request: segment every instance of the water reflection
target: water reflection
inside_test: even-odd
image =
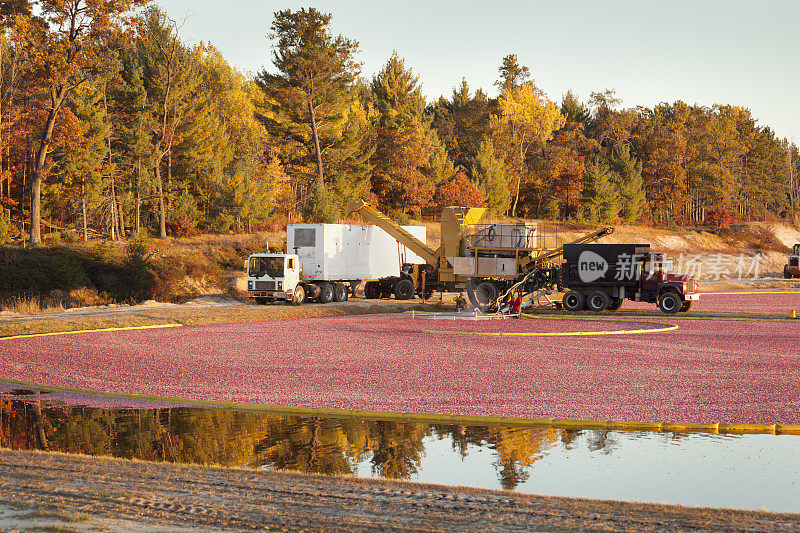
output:
[[[500,486],[511,490],[528,479],[531,466],[556,442],[567,438],[565,431],[550,429],[487,427],[287,416],[216,409],[188,408],[172,408],[141,410],[109,409],[53,405],[29,396],[24,402],[14,399],[0,400],[0,445],[18,449],[43,449],[62,452],[221,466],[282,469],[332,475],[350,475],[359,473],[359,465],[368,464],[371,475],[389,478],[408,479],[418,476],[425,453],[425,439],[450,440],[453,451],[465,457],[470,446],[494,450],[494,464]]]
[[[568,430],[545,428],[495,427],[291,416],[217,409],[191,408],[106,409],[65,405],[49,399],[59,395],[0,393],[0,448],[35,449],[146,460],[252,468],[290,470],[319,474],[372,476],[522,491],[536,494],[660,502],[800,512],[800,436],[730,435]]]

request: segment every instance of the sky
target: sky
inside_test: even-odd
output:
[[[800,0],[725,1],[711,0],[620,0],[559,2],[531,0],[472,1],[428,0],[352,0],[301,2],[290,0],[155,0],[180,26],[181,39],[190,43],[209,42],[216,46],[233,66],[247,73],[272,70],[269,28],[275,11],[313,7],[333,15],[332,25],[334,33],[359,41],[363,76],[371,78],[395,51],[420,78],[423,92],[430,101],[449,95],[464,77],[472,90],[481,88],[491,97],[498,93],[494,85],[503,56],[516,53],[520,64],[528,66],[537,85],[556,102],[569,89],[585,102],[593,90],[614,89],[623,107],[649,106],[678,100],[699,105],[727,104],[748,107],[760,126],[770,126],[778,136],[800,143]]]

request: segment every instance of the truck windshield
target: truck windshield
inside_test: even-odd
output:
[[[265,274],[272,278],[284,277],[284,258],[280,257],[264,258],[266,257],[254,257],[250,259],[248,271],[249,276],[259,278],[264,276]]]

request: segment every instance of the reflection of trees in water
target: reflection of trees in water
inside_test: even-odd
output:
[[[418,473],[421,457],[424,453],[424,447],[423,438],[430,433],[430,428],[427,424],[411,423],[398,423],[380,421],[369,423],[370,435],[369,447],[374,454],[371,461],[373,473],[389,478],[406,479]]]
[[[467,444],[483,447],[487,446],[497,451],[497,456],[494,466],[498,473],[501,486],[507,490],[512,490],[529,479],[531,467],[539,459],[558,441],[562,434],[562,430],[547,428],[519,428],[497,427],[459,426],[436,426],[449,428],[458,447],[454,443],[454,449],[466,450]]]
[[[583,431],[581,430],[573,430],[567,429],[561,431],[561,441],[565,449],[570,450],[574,449],[577,445],[577,440],[581,435]]]
[[[0,445],[13,448],[40,448],[36,428],[42,427],[51,450],[92,455],[108,455],[146,460],[284,469],[326,474],[351,474],[357,471],[357,465],[369,459],[373,474],[391,478],[406,479],[419,473],[426,437],[451,438],[453,450],[466,457],[470,445],[490,448],[496,451],[495,469],[504,488],[513,489],[528,479],[532,465],[559,439],[567,443],[572,437],[566,432],[551,429],[501,428],[343,419],[308,418],[212,409],[107,410],[81,407],[43,407],[40,422],[36,424],[32,405],[21,401],[0,401]]]
[[[617,440],[611,432],[604,430],[587,431],[587,446],[590,451],[599,451],[606,455],[610,455],[618,446]]]
[[[252,466],[268,466],[278,469],[288,469],[325,474],[352,474],[361,454],[366,433],[362,422],[355,420],[344,421],[320,418],[275,417],[266,429],[265,433],[260,436],[255,448]]]

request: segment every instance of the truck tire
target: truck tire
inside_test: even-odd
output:
[[[586,305],[589,310],[595,312],[602,312],[607,310],[611,304],[611,297],[604,291],[599,290],[591,292],[586,301]]]
[[[683,304],[681,297],[675,292],[668,291],[661,294],[658,300],[658,305],[662,312],[666,314],[675,314],[680,311]]]
[[[292,298],[289,302],[294,305],[300,305],[305,302],[307,293],[304,285],[296,285]]]
[[[374,281],[369,282],[365,283],[364,291],[366,299],[380,299],[380,288],[379,283]]]
[[[783,273],[783,277],[786,279],[790,279],[792,278],[792,274],[788,271],[788,265],[785,265],[784,268]]]
[[[326,282],[319,284],[320,291],[317,298],[318,302],[325,304],[332,302],[334,298],[334,293],[333,284]]]
[[[347,301],[348,297],[348,290],[346,286],[342,283],[333,283],[333,302],[343,302]]]
[[[475,295],[480,305],[483,306],[490,304],[495,303],[498,297],[498,289],[492,282],[482,282],[477,287],[475,291]]]
[[[692,307],[694,302],[691,300],[687,300],[689,301],[684,301],[679,311],[679,312],[684,313],[690,311]]]
[[[608,311],[616,311],[620,309],[623,304],[624,300],[625,299],[619,298],[612,298],[610,306],[608,307]]]
[[[408,279],[401,279],[396,283],[394,290],[395,297],[399,300],[406,300],[411,299],[414,295],[414,286],[412,281]]]
[[[569,291],[564,296],[562,301],[564,309],[571,312],[582,311],[586,306],[586,296],[582,292],[576,291]]]

